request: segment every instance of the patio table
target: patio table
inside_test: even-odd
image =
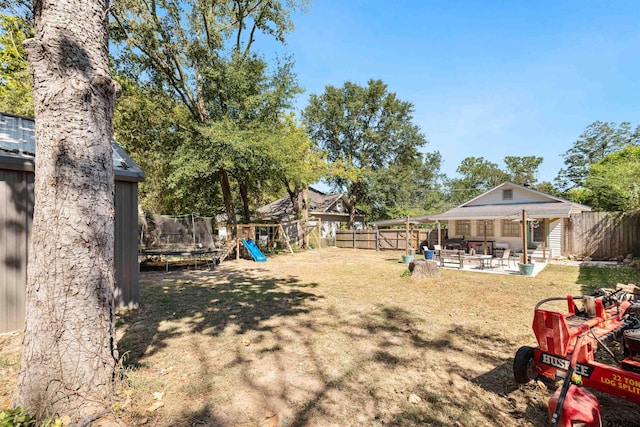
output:
[[[485,267],[492,268],[492,262],[493,256],[491,255],[467,255],[463,257],[466,259],[479,261],[479,262],[480,267],[483,271]]]

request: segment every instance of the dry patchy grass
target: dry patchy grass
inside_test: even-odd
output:
[[[439,278],[418,281],[402,276],[407,267],[399,262],[401,253],[325,249],[269,258],[266,263],[226,262],[214,271],[189,271],[146,273],[141,274],[141,309],[124,315],[118,321],[119,347],[125,361],[118,394],[122,401],[121,418],[131,425],[184,426],[368,426],[397,425],[519,426],[542,425],[547,423],[546,402],[554,384],[533,383],[520,387],[513,383],[511,369],[512,357],[519,346],[536,344],[530,327],[534,304],[545,297],[574,294],[620,281],[639,281],[637,272],[631,270],[602,272],[596,269],[550,265],[536,277],[505,276],[443,269]],[[6,336],[0,343],[0,402],[7,397],[17,368],[17,337]],[[604,420],[632,425],[638,407],[601,395]]]

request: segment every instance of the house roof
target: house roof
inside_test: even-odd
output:
[[[450,210],[440,214],[431,214],[409,218],[410,224],[452,220],[472,220],[519,219],[522,215],[522,211],[526,210],[528,218],[536,219],[568,217],[572,214],[592,210],[589,206],[576,203],[554,196],[546,194],[530,188],[509,182],[505,182],[470,200]],[[526,196],[526,201],[519,200],[515,197],[513,201],[501,201],[501,197],[503,189],[511,189],[516,190],[518,194]],[[373,222],[377,226],[397,226],[406,224],[407,218],[396,219]]]
[[[348,217],[348,212],[345,208],[341,208],[337,202],[341,201],[346,205],[347,202],[345,196],[341,193],[326,194],[309,186],[308,192],[309,212],[310,216],[321,216],[326,214],[344,216]],[[284,219],[293,216],[294,212],[292,203],[290,197],[286,196],[257,209],[257,215],[261,220],[272,219]],[[356,210],[358,216],[362,215],[362,211]]]
[[[34,171],[33,164],[36,152],[35,133],[35,123],[33,119],[0,112],[0,166],[14,169]],[[113,152],[112,156],[115,176],[118,180],[135,181],[144,181],[144,173],[116,142],[112,141]]]
[[[522,211],[526,210],[528,217],[537,219],[550,218],[568,217],[572,214],[592,210],[588,206],[576,203],[523,186],[509,182],[505,182],[470,200],[455,208],[441,214],[427,216],[431,220],[481,219],[505,219],[521,217]],[[502,194],[502,190],[510,190],[516,190],[519,197],[514,196],[513,201],[505,201],[495,195]]]
[[[522,216],[522,210],[526,210],[528,217],[537,219],[567,217],[571,214],[591,209],[579,209],[576,204],[569,202],[566,203],[560,202],[558,203],[528,203],[474,206],[462,207],[457,207],[441,214],[428,216],[428,220],[445,220],[468,219],[507,219],[511,218],[516,219]]]

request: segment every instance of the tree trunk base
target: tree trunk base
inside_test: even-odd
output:
[[[438,269],[437,262],[434,260],[413,260],[409,265],[409,269],[412,278],[420,279],[434,277],[439,277],[440,273]]]

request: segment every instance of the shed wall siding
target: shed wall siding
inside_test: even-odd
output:
[[[115,300],[116,306],[120,308],[136,308],[139,302],[138,281],[138,248],[137,244],[138,222],[138,190],[136,182],[116,181],[114,202],[115,208],[115,240],[114,257],[116,281]]]
[[[20,171],[8,171],[0,170],[0,333],[14,330],[22,329],[24,320],[26,287],[28,243],[33,212],[33,174]]]
[[[28,248],[33,212],[33,186],[34,174],[30,172],[0,169],[0,333],[21,330],[24,325],[27,273]],[[116,214],[114,259],[116,279],[115,303],[119,307],[135,307],[139,302],[138,285],[137,233],[137,210],[138,194],[136,182],[116,181],[114,202]]]

